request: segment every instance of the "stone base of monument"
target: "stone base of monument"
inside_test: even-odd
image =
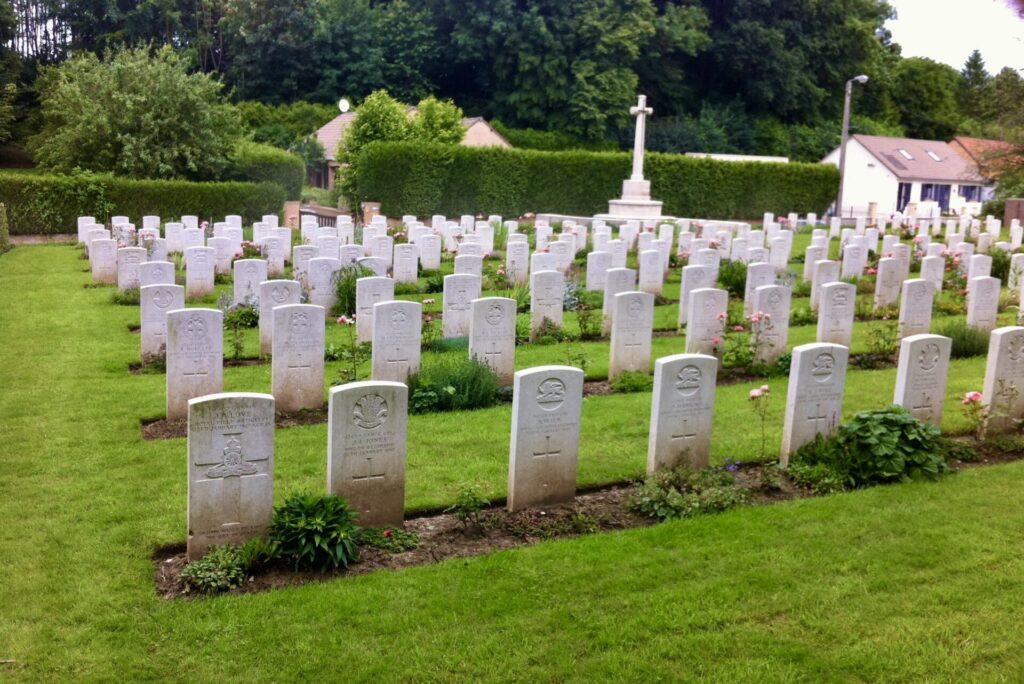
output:
[[[663,217],[662,210],[663,202],[649,199],[618,199],[609,201],[609,211],[607,215],[598,215],[597,218],[627,219],[658,219]]]

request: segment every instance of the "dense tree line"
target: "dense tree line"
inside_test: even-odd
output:
[[[19,102],[29,111],[37,66],[61,61],[81,50],[99,55],[125,45],[171,46],[199,71],[220,77],[235,101],[333,103],[342,95],[359,101],[380,88],[406,103],[431,95],[455,101],[468,113],[498,119],[508,127],[556,131],[584,141],[629,139],[628,108],[638,91],[645,92],[657,113],[649,131],[655,149],[757,152],[813,160],[837,142],[844,81],[865,72],[871,80],[856,92],[854,128],[864,132],[943,138],[959,132],[999,135],[1020,125],[1021,74],[1009,69],[991,76],[978,53],[959,71],[926,59],[904,59],[883,26],[892,9],[882,0],[287,0],[0,0],[0,80],[20,83]]]

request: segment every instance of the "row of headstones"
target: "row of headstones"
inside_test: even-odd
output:
[[[140,292],[142,359],[166,355],[166,410],[168,419],[183,419],[189,399],[223,391],[223,313],[218,309],[184,308],[184,288],[173,284],[145,285]],[[323,307],[299,302],[301,289],[297,281],[273,280],[260,283],[260,349],[272,356],[272,391],[282,411],[322,407],[324,378],[325,314]],[[382,295],[380,301],[367,300],[371,311],[361,317],[372,322],[371,376],[374,380],[405,381],[420,368],[422,325],[422,304],[415,302],[393,300],[393,281],[368,277],[365,292]],[[469,302],[469,355],[491,366],[503,384],[510,384],[515,362],[516,300],[497,297],[475,298]]]
[[[230,393],[197,397],[188,402],[188,555],[198,559],[213,545],[246,540],[266,533],[272,513],[275,397],[266,394]],[[403,524],[407,437],[407,386],[401,383],[372,381],[352,383],[330,389],[328,409],[327,492],[346,498],[365,526],[390,526]],[[547,366],[515,372],[510,439],[507,506],[510,511],[569,502],[575,495],[584,373],[575,367]],[[647,455],[647,472],[688,464],[700,468],[709,464],[718,359],[702,354],[681,354],[656,360]],[[785,466],[790,454],[819,435],[831,435],[841,420],[849,348],[841,345],[817,343],[798,346],[793,350],[780,457]],[[894,400],[921,420],[940,425],[947,381],[951,339],[934,335],[918,335],[902,340]],[[1024,385],[1024,327],[1006,327],[992,333],[982,400],[1004,417],[1024,416],[1024,395],[1013,388]]]

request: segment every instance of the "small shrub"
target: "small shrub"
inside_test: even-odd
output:
[[[555,323],[549,319],[544,318],[539,327],[533,336],[533,343],[540,345],[550,345],[574,340],[575,336],[570,332]]]
[[[270,532],[271,541],[277,545],[281,559],[298,569],[317,569],[322,572],[348,566],[357,560],[356,529],[354,522],[356,515],[342,498],[329,495],[319,495],[308,493],[298,493],[288,498],[284,504],[274,509]]]
[[[460,337],[440,338],[432,340],[425,348],[430,351],[438,353],[451,352],[457,351],[464,352],[468,352],[469,340],[468,336],[458,336]]]
[[[840,473],[847,484],[854,487],[915,479],[934,479],[949,471],[936,426],[916,420],[908,411],[897,405],[884,409],[861,412],[842,425],[835,436],[827,439],[819,438],[797,451],[790,461],[810,465],[823,464],[836,473]]]
[[[257,306],[250,304],[241,304],[230,308],[225,313],[224,320],[225,326],[237,325],[242,328],[256,328],[259,324],[259,310]]]
[[[335,291],[337,302],[333,310],[334,315],[355,316],[357,312],[356,295],[356,282],[359,278],[375,276],[374,272],[367,267],[357,264],[341,267],[334,277]]]
[[[410,410],[415,413],[470,410],[492,406],[497,403],[499,383],[498,377],[489,366],[481,361],[457,353],[439,355],[425,362],[420,371],[409,378]]]
[[[370,546],[391,553],[399,553],[414,549],[419,545],[419,535],[400,528],[364,528],[359,530],[356,543],[360,546]]]
[[[790,316],[790,327],[813,325],[817,323],[817,315],[811,310],[809,306],[800,306],[792,309]]]
[[[140,288],[130,288],[123,291],[115,289],[111,294],[111,302],[117,305],[130,306],[138,306],[140,302]]]
[[[203,558],[188,563],[183,570],[180,577],[187,591],[195,590],[207,594],[220,593],[239,586],[244,582],[246,576],[255,568],[272,563],[277,557],[277,546],[260,538],[253,538],[241,545],[227,544],[211,548]]]
[[[245,581],[247,567],[239,548],[234,545],[226,544],[212,548],[202,559],[188,563],[182,571],[181,578],[187,591],[196,591],[206,594],[212,594],[224,592],[239,586]]]
[[[567,346],[563,355],[563,362],[567,365],[581,369],[585,375],[590,363],[590,357],[583,347]]]
[[[747,264],[741,261],[722,261],[719,267],[718,280],[721,286],[728,291],[731,297],[735,297],[742,298],[745,294],[747,271]]]
[[[417,295],[422,293],[422,288],[416,283],[395,283],[394,290],[396,297],[400,295]]]
[[[481,513],[489,504],[489,500],[483,495],[482,488],[476,483],[465,483],[458,488],[453,505],[446,509],[445,512],[454,514],[466,530],[472,529],[481,530]]]
[[[936,334],[952,338],[951,353],[951,358],[966,358],[988,354],[989,335],[984,331],[968,326],[964,320],[948,320],[938,326]]]
[[[713,469],[696,470],[688,466],[681,466],[677,468],[657,472],[651,475],[631,494],[628,504],[631,511],[656,519],[665,520],[692,517],[697,515],[724,511],[747,502],[747,492],[737,485],[731,473],[725,470]]]
[[[798,486],[817,495],[824,495],[844,491],[846,486],[844,473],[825,463],[810,464],[802,460],[791,460],[787,468],[790,479]]]
[[[421,274],[426,279],[423,292],[428,294],[441,293],[443,292],[444,274],[439,271],[426,271]]]
[[[653,379],[649,374],[639,371],[626,371],[621,373],[609,382],[613,392],[618,393],[633,393],[650,391],[653,386]]]

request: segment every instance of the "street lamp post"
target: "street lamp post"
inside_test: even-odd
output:
[[[853,82],[863,84],[868,81],[868,76],[862,74],[851,79],[846,82],[844,108],[842,126],[839,169],[840,179],[836,210],[839,217],[842,218],[845,176],[846,150],[849,134],[849,130],[852,90]]]

